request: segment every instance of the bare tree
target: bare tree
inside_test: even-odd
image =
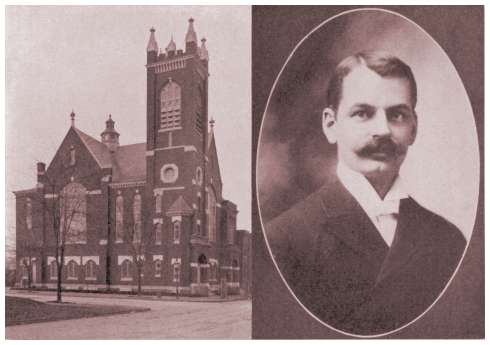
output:
[[[145,262],[146,247],[145,238],[143,235],[143,225],[141,221],[137,221],[127,225],[124,229],[124,241],[130,245],[133,262],[135,266],[136,270],[137,290],[137,294],[140,295],[142,291],[142,279]]]
[[[86,232],[86,223],[85,219],[86,211],[86,198],[84,188],[79,184],[75,183],[71,183],[67,185],[56,194],[56,185],[55,181],[49,181],[53,193],[50,196],[50,202],[46,204],[46,210],[48,215],[51,219],[51,224],[54,237],[54,250],[57,273],[57,302],[62,303],[62,278],[63,268],[65,264],[65,254],[67,244],[80,242],[85,240]]]

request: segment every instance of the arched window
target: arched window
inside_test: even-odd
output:
[[[78,278],[77,273],[77,263],[74,261],[72,260],[68,262],[67,269],[67,278],[70,279],[76,279]]]
[[[157,223],[155,226],[155,244],[159,245],[162,244],[162,239],[163,235],[162,230],[162,225],[161,223]]]
[[[157,259],[154,264],[155,272],[155,277],[161,277],[162,267],[162,261],[159,259]]]
[[[21,270],[22,278],[28,279],[29,273],[29,269],[26,263],[22,262],[21,263]]]
[[[116,242],[123,242],[124,238],[124,224],[123,220],[124,208],[124,200],[122,195],[118,195],[116,199],[116,216],[115,214],[116,221]]]
[[[161,116],[160,129],[169,129],[176,128],[180,127],[181,123],[181,89],[179,85],[170,79],[169,81],[162,90],[160,94],[160,106]]]
[[[25,207],[26,225],[28,230],[31,230],[32,228],[32,202],[30,198],[27,198],[26,201]]]
[[[76,152],[74,146],[71,146],[70,149],[70,165],[75,165],[76,163]]]
[[[126,280],[132,280],[132,264],[130,260],[127,259],[123,261],[121,265],[121,279]]]
[[[96,265],[94,261],[93,260],[89,260],[85,265],[85,278],[88,279],[96,279]]]
[[[172,264],[173,270],[173,282],[180,282],[180,262],[176,262]]]
[[[53,260],[49,266],[50,278],[53,280],[57,280],[57,265],[56,261]]]
[[[213,187],[212,189],[211,187],[207,194],[208,198],[207,207],[207,221],[208,231],[207,231],[209,238],[210,241],[216,241],[216,198]]]
[[[179,221],[175,221],[173,224],[173,242],[176,243],[180,243],[181,231],[181,222]]]
[[[141,242],[142,231],[141,216],[141,209],[142,205],[141,196],[140,194],[135,194],[133,201],[133,218],[134,222],[133,235],[133,241],[138,243]]]
[[[81,184],[75,183],[71,183],[65,186],[60,195],[60,230],[61,240],[66,243],[86,243],[86,190]]]
[[[211,262],[210,265],[210,281],[217,281],[217,263],[215,262]]]
[[[161,213],[162,211],[162,194],[157,194],[155,197],[155,209],[156,213]]]

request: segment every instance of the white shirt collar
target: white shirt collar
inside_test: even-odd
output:
[[[391,188],[382,200],[365,176],[349,168],[343,163],[339,161],[337,168],[337,174],[341,182],[361,206],[370,218],[373,219],[380,215],[393,213],[398,214],[400,201],[402,199],[408,198],[408,194],[404,191],[401,179],[398,175]]]

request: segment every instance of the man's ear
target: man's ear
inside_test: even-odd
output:
[[[410,144],[411,146],[414,143],[417,135],[418,125],[418,117],[416,112],[414,112],[414,126],[412,130]]]
[[[322,125],[323,131],[329,143],[334,144],[337,142],[337,138],[335,126],[336,124],[336,119],[335,112],[330,108],[328,107],[323,110],[322,117]]]

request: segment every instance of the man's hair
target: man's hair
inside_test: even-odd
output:
[[[408,80],[410,88],[413,109],[417,102],[417,88],[415,79],[411,69],[407,64],[395,56],[383,51],[362,51],[343,59],[337,66],[329,82],[327,90],[327,105],[336,112],[340,103],[342,95],[342,87],[344,78],[355,68],[359,66],[365,66],[382,77],[402,78]]]

